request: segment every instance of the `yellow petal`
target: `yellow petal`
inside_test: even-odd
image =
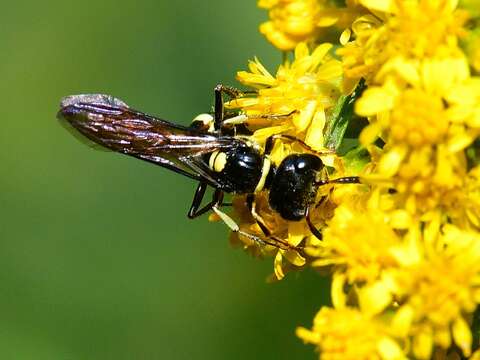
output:
[[[472,114],[467,120],[467,125],[469,126],[477,129],[480,128],[480,109],[475,109]]]
[[[264,23],[259,26],[259,30],[267,39],[272,44],[279,49],[283,51],[288,51],[294,49],[297,43],[294,39],[288,37],[282,32],[276,30],[274,24],[270,21]]]
[[[274,272],[278,280],[282,280],[285,276],[285,275],[282,268],[282,261],[283,257],[281,253],[281,251],[278,251],[275,257],[274,262]]]
[[[452,342],[451,337],[450,329],[448,327],[445,327],[441,328],[437,328],[435,329],[434,338],[434,343],[444,349],[448,349],[451,345]]]
[[[421,236],[418,230],[417,230],[412,226],[406,236],[404,243],[398,246],[394,246],[389,250],[399,264],[406,267],[415,265],[421,262],[423,258],[423,253],[422,249]]]
[[[464,149],[472,143],[474,139],[474,135],[466,132],[462,132],[455,135],[455,136],[448,140],[448,144],[447,144],[449,152],[456,152],[460,151]]]
[[[377,345],[377,349],[382,359],[383,360],[401,360],[406,358],[401,348],[398,343],[397,343],[392,339],[388,337],[384,336],[378,341]]]
[[[379,135],[381,131],[381,128],[379,124],[375,122],[368,125],[363,129],[361,133],[359,138],[360,142],[363,146],[367,146],[371,144],[376,140]]]
[[[296,46],[294,51],[295,59],[300,59],[308,56],[309,55],[309,51],[307,46],[303,41]]]
[[[303,223],[301,222],[295,222],[293,221],[288,223],[288,240],[289,244],[296,246],[302,241],[305,236],[305,227]]]
[[[321,335],[318,333],[307,329],[302,327],[297,327],[296,332],[296,336],[298,337],[304,341],[304,343],[310,343],[315,344],[320,342]]]
[[[325,126],[326,117],[324,111],[317,111],[315,114],[310,126],[307,131],[305,138],[305,142],[315,150],[320,151],[323,147],[324,141],[323,134],[323,130]]]
[[[318,62],[318,59],[323,59],[333,46],[332,44],[328,43],[324,43],[316,47],[311,56],[313,61],[316,63]]]
[[[413,343],[413,352],[415,356],[419,359],[430,359],[432,351],[433,345],[433,337],[430,329],[426,329],[415,336]]]
[[[343,274],[339,273],[335,273],[332,280],[331,291],[332,303],[336,309],[344,308],[346,304],[346,296],[344,292],[344,287],[346,280],[346,276]]]
[[[328,27],[333,25],[338,21],[341,14],[340,9],[331,9],[322,11],[320,18],[316,25],[320,27]]]
[[[469,359],[470,360],[480,360],[480,350],[476,350],[478,351],[475,351]]]
[[[401,337],[405,337],[408,335],[413,320],[414,312],[413,308],[409,305],[404,305],[398,309],[395,314],[392,320],[392,328],[396,336]]]
[[[391,217],[390,224],[394,229],[407,229],[410,227],[411,223],[411,217],[409,213],[405,210],[396,210],[391,213]]]
[[[379,172],[387,176],[392,176],[396,174],[399,168],[401,163],[405,157],[408,149],[407,146],[402,145],[398,145],[391,149],[385,154],[382,157],[379,163]]]
[[[334,80],[341,77],[343,73],[343,67],[341,62],[337,60],[333,59],[322,64],[316,73],[316,78],[320,83],[326,81]]]
[[[374,315],[379,313],[385,309],[391,303],[392,299],[392,295],[388,287],[381,281],[376,282],[376,283],[362,287],[359,291],[359,300],[362,311],[370,315]]]
[[[340,44],[343,45],[347,44],[350,39],[352,33],[350,28],[346,28],[342,33],[340,37]]]
[[[293,122],[298,132],[302,132],[305,131],[308,126],[309,126],[312,119],[315,114],[317,107],[317,101],[315,100],[310,100],[304,108],[300,113],[301,114],[295,114],[293,118]]]
[[[384,89],[379,87],[373,87],[367,89],[359,100],[355,103],[355,111],[358,115],[365,116],[369,116],[374,115],[381,112],[387,111],[392,109],[394,105],[394,97],[388,92]]]
[[[408,60],[401,57],[395,57],[385,63],[382,67],[378,73],[375,78],[376,82],[382,83],[387,76],[393,73],[398,75],[407,82],[413,86],[418,87],[420,84],[420,77],[418,69],[418,61]]]
[[[292,264],[298,267],[301,267],[305,265],[306,261],[307,260],[303,257],[297,252],[293,250],[288,250],[283,253],[283,257],[284,257]]]
[[[395,2],[392,0],[360,0],[360,3],[367,8],[371,10],[375,10],[383,12],[392,13],[394,13],[396,10]]]
[[[262,74],[267,77],[274,79],[274,77],[262,64],[256,56],[254,59],[254,61],[250,61],[249,64],[251,70],[254,64],[255,70],[255,72],[258,72]]]
[[[453,338],[458,347],[462,350],[465,357],[470,355],[472,340],[472,335],[469,327],[466,321],[460,316],[454,323],[452,327],[452,332]]]
[[[430,221],[428,221],[425,227],[424,232],[424,243],[429,244],[433,245],[437,239],[440,233],[440,229],[441,215],[438,211],[431,215],[433,215]]]

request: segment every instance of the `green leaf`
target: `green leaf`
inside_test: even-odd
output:
[[[472,353],[480,348],[480,308],[478,305],[473,315],[472,323],[471,327],[473,340],[472,343]]]
[[[342,143],[347,128],[353,119],[359,120],[360,118],[354,114],[354,106],[355,102],[361,95],[366,87],[363,78],[357,86],[353,93],[347,96],[340,96],[340,97],[331,114],[327,118],[327,122],[325,128],[325,144],[327,148],[337,151]]]
[[[479,165],[480,165],[480,139],[477,138],[466,150],[467,163],[468,169],[471,169]]]
[[[357,146],[346,153],[343,158],[347,173],[352,173],[357,174],[361,173],[364,168],[367,164],[371,162],[371,158],[370,154],[367,149],[362,146]]]

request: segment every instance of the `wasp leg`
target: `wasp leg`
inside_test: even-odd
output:
[[[239,90],[232,87],[226,86],[219,83],[214,89],[215,96],[214,113],[214,126],[215,130],[221,130],[224,120],[224,103],[223,94],[226,94],[232,98],[240,97],[243,93]]]
[[[287,250],[293,249],[299,251],[299,249],[295,248],[290,245],[286,246],[282,243],[278,242],[274,239],[263,239],[255,235],[246,232],[241,230],[236,222],[232,218],[222,211],[215,205],[212,209],[232,231],[246,237],[262,246],[269,245],[282,249]]]
[[[223,191],[216,189],[213,195],[212,201],[205,205],[203,208],[199,209],[201,203],[205,194],[207,184],[201,181],[197,187],[191,207],[188,213],[188,217],[192,219],[201,215],[211,210],[215,212],[220,218],[232,231],[240,234],[256,242],[261,246],[270,245],[277,247],[280,247],[278,243],[274,243],[267,240],[264,240],[252,234],[242,231],[233,219],[218,208],[223,205],[223,198],[224,194]]]
[[[214,130],[221,130],[225,126],[232,126],[245,124],[250,119],[270,119],[275,120],[288,117],[297,112],[294,110],[290,112],[291,113],[274,115],[275,114],[270,114],[250,115],[242,114],[225,119],[224,99],[222,94],[225,94],[233,99],[246,95],[256,94],[256,91],[243,91],[226,85],[218,84],[214,89],[215,98],[214,109]]]
[[[289,113],[283,114],[264,114],[252,115],[242,114],[231,117],[223,120],[222,122],[222,126],[230,126],[241,125],[247,123],[249,120],[254,119],[265,119],[276,120],[289,117],[297,111],[295,110],[294,110]]]
[[[300,248],[296,246],[290,244],[286,241],[277,237],[273,236],[270,230],[265,223],[263,219],[256,211],[256,207],[255,198],[254,194],[249,194],[246,199],[247,205],[253,217],[266,237],[267,238],[272,240],[272,244],[264,240],[267,243],[281,249],[288,250],[293,250],[300,251]]]
[[[198,185],[193,198],[192,204],[187,214],[188,218],[193,219],[204,214],[209,211],[215,206],[222,205],[223,197],[223,191],[216,189],[214,193],[211,201],[203,207],[201,209],[200,206],[204,197],[207,186],[206,182],[200,182]]]
[[[320,240],[323,240],[323,236],[321,232],[316,228],[311,220],[310,215],[310,206],[306,211],[306,221],[309,228],[312,234]]]
[[[315,150],[303,141],[293,136],[284,134],[277,134],[271,136],[267,138],[265,146],[265,154],[270,154],[273,149],[274,144],[277,139],[290,142],[295,142],[302,146],[302,147],[308,151],[321,155],[326,155],[334,153],[333,151],[326,151],[322,152]]]

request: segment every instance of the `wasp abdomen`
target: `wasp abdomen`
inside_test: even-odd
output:
[[[313,202],[315,195],[315,189],[314,185],[317,173],[322,169],[323,164],[320,158],[311,154],[293,154],[286,157],[281,163],[278,168],[270,186],[269,199],[269,203],[273,210],[277,211],[284,219],[292,221],[299,221],[305,217],[308,206]]]

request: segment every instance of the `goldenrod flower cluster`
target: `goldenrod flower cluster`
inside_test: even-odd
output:
[[[480,301],[480,2],[476,0],[354,0],[345,2],[316,0],[259,0],[258,6],[268,10],[270,19],[260,26],[260,32],[281,51],[294,50],[272,74],[256,59],[250,62],[248,71],[240,71],[236,77],[242,84],[255,91],[228,102],[227,106],[246,115],[256,143],[263,147],[268,136],[284,133],[304,141],[312,150],[307,150],[294,142],[277,141],[271,154],[272,163],[279,164],[288,154],[309,151],[318,154],[325,165],[323,177],[361,176],[361,184],[329,184],[318,187],[311,220],[322,233],[322,240],[313,235],[304,220],[298,222],[286,221],[269,208],[266,193],[257,194],[257,210],[274,235],[303,250],[261,249],[249,239],[232,235],[233,240],[257,253],[271,253],[275,258],[275,275],[279,280],[289,271],[310,266],[332,275],[332,307],[320,308],[311,328],[297,328],[297,335],[306,342],[316,345],[320,359],[479,359],[478,308]],[[245,206],[245,198],[236,197],[233,204],[242,230],[262,237],[262,231]],[[355,102],[345,131],[335,132],[346,98]]]

